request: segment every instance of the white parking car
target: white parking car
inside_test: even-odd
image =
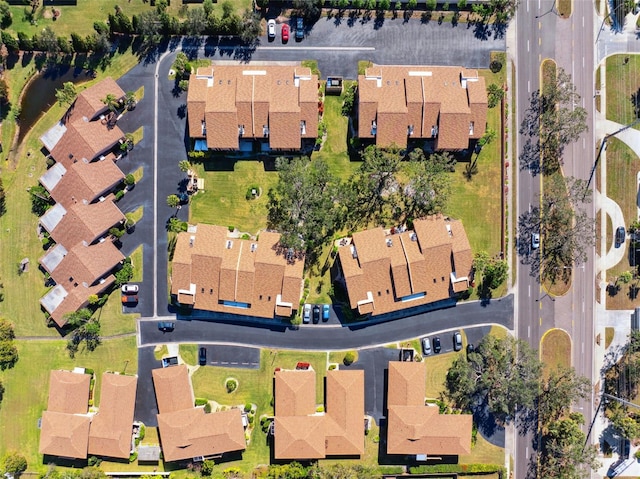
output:
[[[139,289],[139,286],[134,284],[123,284],[121,288],[122,293],[127,294],[133,294],[138,293]]]
[[[274,19],[270,19],[267,23],[267,29],[268,37],[271,38],[275,38],[276,34],[276,22]]]
[[[308,324],[310,322],[311,314],[311,306],[310,304],[306,304],[304,305],[303,316],[303,322],[304,324]]]

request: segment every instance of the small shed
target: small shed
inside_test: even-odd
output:
[[[160,456],[160,446],[156,445],[138,445],[138,462],[150,462],[155,463],[159,462]]]
[[[343,91],[343,78],[339,76],[331,76],[327,78],[325,92],[328,95],[341,95]]]

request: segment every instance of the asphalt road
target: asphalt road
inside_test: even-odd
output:
[[[499,324],[513,330],[513,295],[484,304],[477,302],[461,304],[455,307],[416,315],[411,317],[365,326],[358,325],[340,327],[316,325],[302,326],[298,329],[285,327],[279,322],[252,322],[228,321],[224,322],[202,321],[177,321],[173,332],[165,333],[158,330],[156,321],[142,319],[139,323],[139,345],[152,345],[164,343],[208,343],[249,345],[277,348],[328,351],[370,347],[391,342],[404,340],[443,331],[464,328],[480,324]]]
[[[592,2],[573,2],[573,15],[568,19],[561,19],[554,10],[554,0],[526,0],[521,2],[516,20],[517,36],[516,68],[517,78],[517,106],[518,124],[522,121],[531,93],[539,89],[540,65],[545,58],[551,58],[570,75],[582,99],[580,105],[587,109],[589,131],[564,151],[564,175],[585,179],[589,177],[595,156],[592,134],[594,130],[593,100],[594,96],[593,75],[595,57],[594,52],[594,7]],[[528,341],[534,349],[539,349],[541,338],[546,331],[554,327],[562,328],[570,334],[572,339],[572,362],[578,373],[593,380],[594,306],[593,308],[595,250],[591,249],[586,264],[573,269],[572,287],[568,295],[555,299],[545,293],[525,260],[518,268],[518,296],[516,308],[518,337]],[[523,214],[536,202],[540,191],[540,177],[528,169],[520,169],[518,176],[518,215]],[[516,455],[515,478],[533,477],[531,465],[535,458],[532,434],[516,435]],[[593,414],[593,397],[574,407],[586,416],[587,429]],[[518,136],[518,153],[522,152],[525,138]],[[524,237],[523,243],[529,242],[529,237]],[[522,251],[529,249],[523,245]]]

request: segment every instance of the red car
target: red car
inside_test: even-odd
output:
[[[289,25],[283,23],[281,31],[282,41],[284,42],[288,42],[289,39],[290,29]]]

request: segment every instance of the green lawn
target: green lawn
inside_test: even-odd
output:
[[[614,200],[622,210],[626,227],[637,218],[638,213],[637,200],[637,187],[636,173],[640,171],[640,158],[624,143],[616,138],[610,138],[607,142],[606,161],[607,179],[607,196]],[[626,293],[626,288],[625,287],[614,297],[607,296],[607,309],[630,309],[636,307],[638,302],[631,301]],[[619,276],[622,272],[632,270],[629,255],[625,255],[617,265],[607,271],[607,279]],[[608,220],[607,235],[607,248],[612,244],[614,225]]]
[[[135,337],[104,341],[94,352],[79,352],[73,360],[69,358],[65,348],[66,344],[65,340],[49,341],[17,341],[20,358],[15,368],[0,373],[0,377],[6,389],[0,410],[0,457],[8,451],[18,451],[26,457],[30,471],[44,471],[47,466],[42,464],[42,456],[38,454],[39,434],[37,422],[46,406],[48,395],[49,373],[51,369],[71,369],[75,367],[93,368],[97,376],[95,393],[96,402],[99,398],[102,372],[107,370],[122,371],[127,360],[126,374],[135,374],[137,370],[137,353]]]
[[[130,256],[132,261],[133,269],[133,274],[131,282],[143,282],[143,245],[141,244],[134,250]],[[136,214],[135,217],[137,218],[135,222],[139,221],[142,216],[142,207],[140,207],[135,211],[140,213],[139,218]]]
[[[198,364],[198,346],[195,344],[179,344],[179,354],[183,361],[189,365],[194,366]]]
[[[549,374],[553,370],[559,367],[571,367],[571,338],[566,332],[560,329],[551,329],[542,338],[540,346],[540,358],[544,365],[544,370],[545,374]]]
[[[106,22],[110,13],[115,13],[115,6],[119,5],[127,16],[137,15],[153,8],[149,2],[145,0],[120,1],[116,0],[78,0],[76,6],[56,6],[61,12],[60,17],[54,21],[51,14],[51,7],[40,7],[36,13],[37,26],[30,24],[24,17],[24,6],[14,6],[10,7],[14,19],[8,30],[15,35],[19,30],[31,35],[40,31],[47,26],[51,27],[58,35],[70,35],[70,33],[75,32],[84,36],[93,32],[93,22],[98,21]],[[252,5],[249,0],[234,0],[233,5],[239,13]],[[174,0],[167,10],[170,15],[177,16],[183,2]],[[214,3],[214,11],[220,16],[222,2]],[[192,4],[190,8],[202,5]]]
[[[226,226],[234,226],[244,233],[255,234],[266,227],[267,203],[267,191],[277,183],[277,172],[265,170],[263,161],[251,160],[237,161],[217,160],[210,160],[204,164],[200,163],[195,165],[195,169],[199,177],[204,179],[204,192],[200,192],[192,198],[190,206],[190,223],[195,224],[200,222]],[[261,189],[261,196],[255,199],[247,200],[246,195],[248,189],[255,184]]]
[[[629,124],[638,118],[634,111],[634,105],[632,99],[632,95],[637,95],[639,90],[640,82],[640,55],[626,54],[621,54],[608,57],[606,61],[606,118],[625,125]],[[640,125],[635,125],[635,128],[640,129]],[[624,62],[627,57],[629,59],[627,63]],[[609,155],[609,149],[606,154]]]

